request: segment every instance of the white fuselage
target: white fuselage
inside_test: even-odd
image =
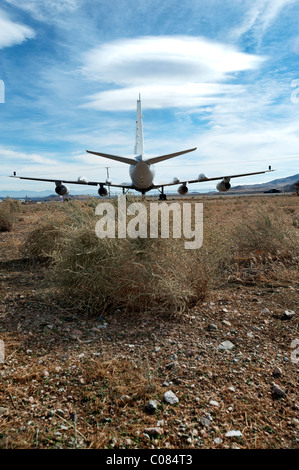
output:
[[[146,161],[140,160],[138,158],[138,163],[135,165],[130,165],[129,172],[132,182],[136,189],[141,190],[148,190],[152,187],[155,172],[153,165],[149,165]]]

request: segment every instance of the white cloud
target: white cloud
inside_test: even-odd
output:
[[[13,46],[21,43],[26,40],[34,37],[35,35],[34,31],[29,27],[12,21],[8,18],[4,12],[0,10],[0,49],[3,48]]]
[[[196,108],[216,104],[219,97],[226,93],[233,95],[237,95],[243,92],[244,88],[240,85],[233,85],[206,83],[184,83],[180,85],[154,85],[148,86],[143,84],[137,87],[129,87],[113,90],[100,92],[87,97],[88,101],[82,107],[108,111],[117,110],[123,111],[136,109],[136,100],[140,92],[143,102],[143,107],[147,109],[162,109],[174,107],[185,109],[186,108]]]
[[[1,168],[6,165],[10,165],[10,169],[13,169],[13,167],[21,162],[37,165],[36,164],[46,165],[49,164],[53,164],[57,165],[58,161],[56,161],[51,158],[46,157],[38,154],[29,154],[22,152],[16,151],[2,147],[0,147],[1,161]]]
[[[236,73],[258,68],[266,58],[238,51],[234,46],[213,42],[201,37],[175,36],[168,36],[154,37],[150,36],[131,39],[119,40],[104,44],[84,54],[82,71],[87,77],[99,81],[103,84],[113,84],[119,88],[101,92],[90,97],[86,106],[107,110],[114,109],[115,102],[119,103],[118,109],[130,109],[139,92],[150,99],[150,107],[165,107],[180,106],[187,107],[211,104],[219,94],[240,92],[241,87],[234,85],[224,85],[220,82],[233,78]]]

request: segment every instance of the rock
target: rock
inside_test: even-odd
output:
[[[157,402],[154,400],[150,400],[146,406],[146,411],[149,413],[154,413],[157,409]]]
[[[273,371],[272,375],[275,377],[280,377],[282,374],[282,370],[278,367],[276,366]]]
[[[234,344],[227,340],[228,341],[225,341],[221,343],[220,344],[217,348],[219,350],[230,350],[234,348]]]
[[[231,327],[231,323],[227,320],[223,320],[222,323],[227,326],[230,327]]]
[[[2,407],[0,407],[0,416],[2,416],[8,413],[9,412],[8,408]]]
[[[211,418],[207,417],[204,417],[204,416],[200,418],[200,422],[203,426],[207,428],[211,426],[211,420],[212,422]]]
[[[224,441],[220,438],[215,438],[214,441],[215,444],[220,444]]]
[[[276,384],[273,382],[271,386],[272,395],[276,398],[284,398],[286,397],[286,393]]]
[[[263,314],[267,314],[271,313],[269,309],[268,308],[264,308],[262,311]]]
[[[42,373],[42,376],[45,378],[49,377],[49,372],[46,370],[45,369]]]
[[[208,327],[209,332],[210,331],[217,330],[218,328],[216,324],[209,324]]]
[[[165,366],[167,370],[168,369],[169,370],[174,368],[177,364],[177,362],[173,361],[171,362]]]
[[[131,399],[131,397],[127,395],[123,395],[119,398],[124,402],[129,402]]]
[[[229,391],[234,392],[235,392],[235,388],[232,386],[231,385],[228,389]]]
[[[164,401],[169,404],[175,404],[179,402],[179,400],[174,393],[170,390],[166,392],[165,391],[164,397]]]
[[[74,336],[80,336],[84,333],[82,331],[78,329],[74,329],[72,332]]]
[[[163,429],[160,427],[150,427],[148,428],[147,428],[143,431],[150,437],[157,437],[163,434]]]
[[[157,426],[160,427],[164,426],[166,423],[166,421],[164,420],[160,420],[157,422]]]
[[[170,357],[171,361],[176,361],[178,358],[177,354],[172,354]]]
[[[217,407],[219,407],[219,403],[217,401],[213,400],[212,400],[208,403],[211,405]]]
[[[126,438],[123,443],[124,446],[129,446],[133,443],[132,442],[130,438]]]
[[[228,431],[225,435],[225,437],[240,437],[242,436],[242,432],[241,431],[231,430],[232,431]]]
[[[194,355],[194,351],[190,349],[188,349],[184,351],[185,356],[188,357],[193,357]]]
[[[286,319],[291,319],[295,314],[295,312],[291,310],[292,311],[285,310],[283,318]]]

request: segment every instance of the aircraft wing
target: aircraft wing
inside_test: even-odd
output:
[[[255,175],[262,174],[269,172],[276,171],[269,168],[268,170],[262,171],[243,174],[233,175],[220,176],[208,178],[209,177],[204,177],[192,180],[186,180],[186,179],[178,181],[174,181],[169,183],[165,183],[157,184],[153,185],[153,189],[155,189],[166,186],[170,186],[180,184],[188,184],[204,182],[211,181],[220,180],[224,180],[228,181],[232,178],[243,177]]]
[[[132,185],[127,183],[117,184],[105,181],[101,182],[100,181],[74,180],[76,181],[55,178],[57,179],[38,178],[30,177],[26,177],[14,175],[13,174],[12,178],[16,178],[26,180],[39,181],[48,182],[52,182],[56,184],[56,185],[60,185],[64,183],[67,184],[77,184],[81,185],[102,186],[116,187],[128,189],[133,189]]]

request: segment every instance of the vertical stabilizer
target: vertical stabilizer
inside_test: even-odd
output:
[[[143,155],[144,151],[143,132],[142,118],[141,101],[140,95],[139,93],[139,98],[137,101],[136,125],[136,140],[134,150],[134,154],[137,155]]]

